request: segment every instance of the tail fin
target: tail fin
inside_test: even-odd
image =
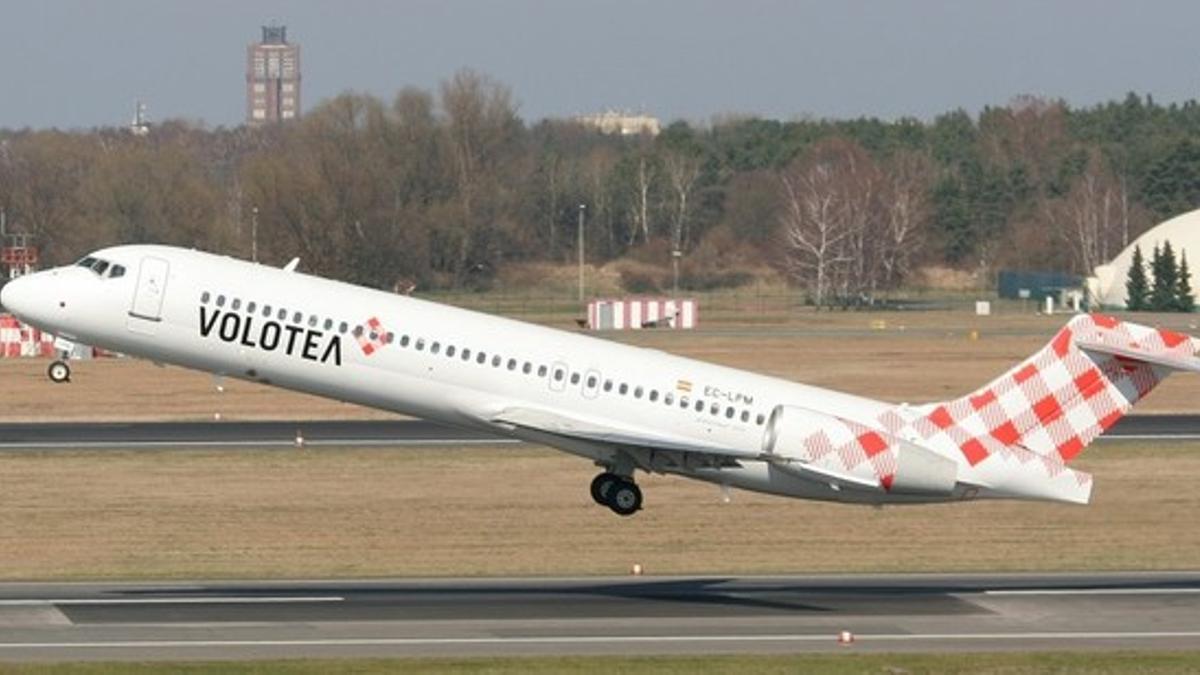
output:
[[[971,466],[979,463],[997,446],[1018,446],[1063,464],[1077,457],[1093,440],[1116,423],[1174,369],[1200,372],[1199,340],[1180,333],[1120,321],[1112,317],[1098,314],[1076,316],[1042,349],[1010,371],[967,396],[925,408],[925,416],[912,425],[926,437],[946,433],[958,445]]]

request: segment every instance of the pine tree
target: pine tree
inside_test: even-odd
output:
[[[1145,262],[1139,246],[1135,244],[1133,255],[1126,282],[1126,308],[1131,311],[1143,311],[1147,309],[1147,301],[1149,290],[1149,286],[1146,274]]]
[[[1176,286],[1175,310],[1188,313],[1195,311],[1195,299],[1190,282],[1190,273],[1187,262],[1186,251],[1181,251],[1181,259]]]
[[[1156,246],[1155,257],[1151,264],[1154,274],[1154,278],[1150,295],[1149,308],[1153,311],[1172,311],[1175,305],[1176,289],[1178,270],[1172,248],[1169,241],[1163,243],[1161,250]]]

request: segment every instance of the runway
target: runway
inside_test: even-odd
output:
[[[850,576],[385,580],[365,581],[0,584],[0,660],[117,660],[446,655],[780,653],[840,650],[877,651],[1080,650],[1107,649],[1195,649],[1200,643],[1200,572],[1078,575]],[[836,637],[843,630],[854,633],[854,646],[840,647]]]
[[[509,443],[513,441],[479,432],[452,428],[420,420],[396,420],[359,421],[244,421],[208,422],[148,422],[0,423],[0,449],[19,450],[25,449],[136,448],[268,447],[293,447],[299,435],[306,446],[346,446],[467,445]],[[1125,417],[1099,440],[1200,440],[1200,415],[1135,415]]]

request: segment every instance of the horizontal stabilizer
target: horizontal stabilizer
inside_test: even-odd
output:
[[[1123,359],[1155,365],[1181,371],[1200,372],[1200,359],[1195,356],[1175,351],[1151,351],[1134,343],[1126,346],[1114,344],[1104,340],[1076,338],[1075,342],[1078,347],[1086,351],[1107,354]]]

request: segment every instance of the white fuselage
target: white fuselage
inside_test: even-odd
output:
[[[892,405],[572,332],[557,330],[221,256],[168,246],[117,246],[93,254],[129,270],[113,279],[81,267],[63,267],[38,273],[39,302],[24,302],[15,283],[4,293],[24,319],[68,339],[150,359],[443,422],[541,442],[611,465],[619,448],[531,432],[492,422],[497,412],[515,407],[532,408],[633,432],[641,431],[699,446],[731,448],[749,456],[762,450],[767,419],[777,405],[797,406],[868,424]],[[670,472],[749,489],[799,497],[874,502],[886,500],[878,493],[847,491],[780,471],[764,462],[741,460],[724,467],[672,465]]]

